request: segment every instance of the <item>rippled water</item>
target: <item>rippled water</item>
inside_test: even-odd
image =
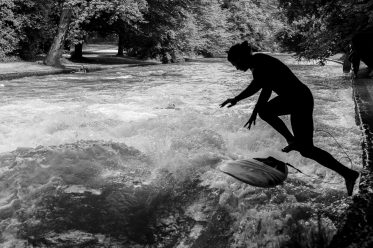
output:
[[[227,98],[237,95],[248,84],[251,74],[239,72],[223,60],[219,62],[204,62],[124,68],[90,73],[26,78],[2,82],[4,86],[0,88],[0,241],[1,247],[104,247],[280,247],[312,237],[321,225],[326,242],[335,233],[335,224],[346,206],[344,184],[339,176],[296,153],[284,154],[280,152],[286,141],[260,119],[250,131],[242,127],[249,117],[256,98],[243,101],[233,108],[220,110],[219,104]],[[346,165],[351,166],[346,156],[328,133],[332,134],[348,153],[355,167],[361,167],[360,132],[354,121],[354,108],[349,80],[343,76],[338,65],[317,66],[310,63],[301,63],[285,56],[281,57],[312,90],[315,97],[315,123],[318,130],[315,135],[315,143],[330,152]],[[269,155],[290,163],[320,180],[313,179],[292,171],[284,184],[273,189],[260,189],[243,184],[219,172],[216,168],[224,160]],[[296,237],[297,231],[305,235]]]

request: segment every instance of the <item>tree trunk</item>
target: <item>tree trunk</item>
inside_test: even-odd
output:
[[[44,61],[44,64],[50,66],[61,67],[61,64],[60,59],[62,55],[62,50],[63,46],[66,36],[71,19],[72,12],[72,8],[63,8],[62,11],[59,24],[57,33],[54,39],[50,49]]]
[[[82,55],[83,43],[77,43],[79,44],[75,44],[74,52],[73,52],[71,57],[73,58],[71,59],[78,60],[82,59]]]
[[[118,43],[118,51],[117,56],[124,56],[124,38],[125,40],[124,34],[120,32],[118,35],[119,36]]]

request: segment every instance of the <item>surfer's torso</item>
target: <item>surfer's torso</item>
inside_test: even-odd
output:
[[[250,63],[251,70],[253,75],[253,83],[260,85],[260,88],[267,88],[275,92],[279,96],[289,97],[293,98],[296,97],[302,98],[307,95],[311,93],[308,87],[300,81],[288,67],[283,63],[279,60],[271,56],[264,54],[259,53],[252,55]]]

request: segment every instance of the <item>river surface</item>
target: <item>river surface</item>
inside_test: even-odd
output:
[[[251,73],[240,72],[223,60],[178,64],[119,68],[84,74],[72,74],[25,78],[1,82],[0,95],[0,247],[253,247],[313,247],[316,242],[329,242],[348,202],[342,178],[311,160],[303,158],[296,152],[285,154],[280,151],[286,144],[284,139],[269,126],[258,118],[256,125],[250,130],[243,128],[250,115],[257,96],[244,100],[232,108],[219,108],[219,104],[241,92],[251,80]],[[355,122],[355,115],[349,78],[343,74],[339,64],[329,64],[322,67],[312,63],[299,62],[288,56],[279,56],[312,91],[315,98],[315,144],[326,150],[347,166],[361,169],[361,133]],[[220,172],[218,168],[225,160],[271,156],[296,166],[311,178],[290,169],[288,178],[283,185],[268,189],[256,188],[242,183]]]

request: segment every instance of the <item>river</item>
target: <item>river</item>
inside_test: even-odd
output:
[[[292,244],[309,245],[315,242],[329,242],[336,230],[336,225],[348,203],[342,178],[311,160],[303,158],[296,152],[285,154],[280,151],[286,144],[284,139],[258,117],[256,126],[249,130],[243,127],[250,115],[257,96],[243,101],[232,108],[219,108],[219,104],[241,92],[251,80],[251,73],[240,72],[223,60],[205,60],[189,63],[118,68],[94,72],[23,78],[1,82],[0,95],[0,247],[241,247],[287,247]],[[345,165],[361,169],[361,133],[355,122],[354,106],[349,78],[342,73],[340,65],[332,63],[322,66],[307,62],[299,62],[288,56],[279,56],[312,91],[315,98],[315,144],[328,151]],[[285,184],[269,189],[256,188],[242,183],[220,172],[218,166],[225,160],[272,156],[295,166],[311,177],[305,176],[291,169]],[[288,117],[283,118],[289,126]]]

